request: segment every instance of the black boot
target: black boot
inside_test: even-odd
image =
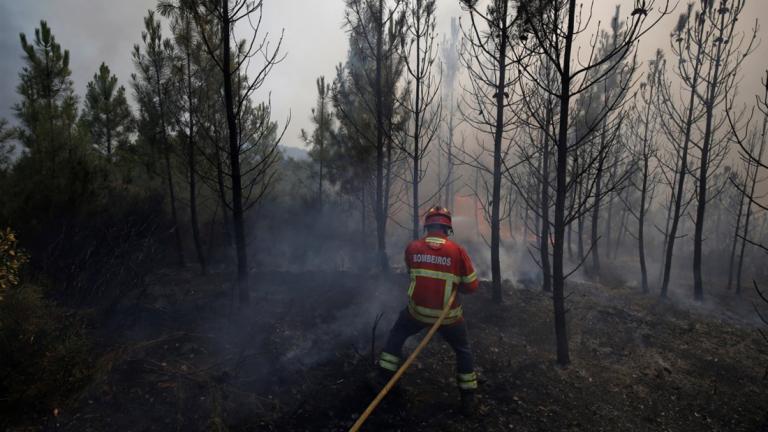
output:
[[[367,378],[368,387],[375,396],[384,388],[394,374],[390,371],[378,367],[377,370],[370,373]],[[398,399],[403,395],[399,383],[396,383],[387,395],[392,396],[390,399]]]
[[[375,395],[384,388],[389,379],[386,372],[382,368],[377,368],[376,370],[369,373],[366,377],[366,381],[369,388]]]
[[[471,417],[477,414],[479,405],[475,391],[468,391],[464,390],[466,391],[461,391],[461,412],[464,416]]]

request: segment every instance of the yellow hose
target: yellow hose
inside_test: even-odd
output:
[[[446,317],[457,295],[457,291],[454,290],[437,320],[431,327],[428,332],[415,349],[382,389],[368,406],[349,430],[349,432],[357,432],[363,424],[387,394],[393,387],[404,373],[410,366],[421,351],[431,339],[434,335]]]

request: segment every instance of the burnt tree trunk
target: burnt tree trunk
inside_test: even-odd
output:
[[[542,180],[540,190],[541,196],[540,201],[541,206],[540,210],[541,216],[540,220],[541,224],[540,243],[540,258],[542,270],[542,290],[546,292],[551,292],[551,272],[549,251],[550,231],[549,205],[550,198],[549,194],[550,180],[549,174],[550,164],[549,131],[547,130],[542,136],[542,168],[540,173]],[[552,118],[552,106],[548,103],[545,115],[545,127],[549,128]]]
[[[420,168],[420,145],[419,141],[420,135],[420,113],[421,115],[420,105],[421,87],[422,83],[420,78],[421,56],[420,46],[421,42],[421,37],[416,37],[416,69],[415,90],[414,130],[413,164],[412,193],[412,239],[415,240],[419,238],[419,198]],[[418,21],[416,32],[420,34],[420,29],[418,25],[421,21]]]
[[[502,171],[501,173],[502,157],[501,145],[504,126],[504,104],[506,76],[506,56],[508,40],[506,31],[502,31],[500,35],[500,42],[498,54],[498,83],[496,87],[496,119],[494,143],[493,178],[491,212],[491,260],[493,300],[499,304],[502,300],[501,274],[500,267],[500,212]],[[504,0],[499,26],[502,30],[507,28],[507,11],[508,3]]]
[[[222,12],[221,29],[223,46],[221,63],[224,81],[224,98],[228,130],[228,154],[230,163],[232,196],[232,214],[237,262],[237,285],[238,297],[241,304],[248,304],[250,300],[250,293],[248,285],[248,261],[246,248],[244,222],[244,213],[242,193],[242,181],[240,169],[240,150],[236,116],[234,106],[234,97],[232,83],[230,33],[230,23],[229,0],[222,0]]]
[[[736,293],[740,294],[741,289],[742,273],[746,244],[749,233],[749,229],[752,211],[752,202],[755,196],[755,192],[758,181],[758,172],[760,167],[759,163],[751,162],[754,166],[754,171],[750,180],[751,184],[747,203],[742,242],[739,257],[736,281]],[[761,135],[761,139],[758,153],[757,160],[761,162],[765,147],[765,141],[766,129],[768,126],[768,118],[764,118]],[[768,96],[768,86],[765,94]]]
[[[645,239],[644,235],[646,208],[646,204],[648,189],[649,172],[650,156],[646,154],[643,156],[642,179],[640,205],[638,216],[638,250],[641,272],[641,285],[643,294],[649,292],[647,270],[645,252]],[[644,138],[644,146],[647,146],[647,124],[646,126],[646,135]]]
[[[189,181],[190,219],[193,235],[193,239],[201,272],[204,276],[207,272],[207,267],[202,245],[199,226],[197,203],[197,188],[195,147],[194,136],[195,131],[194,126],[193,101],[192,72],[191,61],[191,47],[188,40],[185,52],[187,76],[186,85],[189,119],[187,150],[188,161]],[[186,31],[188,35],[191,34],[191,24],[189,18],[185,18]]]
[[[375,214],[377,233],[377,251],[380,270],[384,272],[388,272],[389,266],[386,251],[386,210],[384,206],[384,165],[385,161],[384,136],[382,80],[383,46],[383,0],[379,0],[376,15],[376,41],[375,84],[374,95],[376,107],[376,183]]]
[[[163,151],[163,156],[170,199],[170,204],[174,235],[175,245],[177,253],[178,266],[185,266],[182,238],[178,218],[175,189],[170,158],[170,145],[167,134],[166,123],[166,116],[164,100],[164,93],[162,92],[160,70],[156,64],[155,69],[156,88],[160,120],[161,136]]]
[[[733,281],[735,259],[737,246],[739,239],[742,217],[745,198],[744,194],[740,194],[739,206],[737,214],[737,217],[729,259],[729,267],[728,280],[726,288],[727,290],[731,289]]]
[[[661,286],[660,295],[663,298],[667,297],[667,293],[670,279],[672,261],[675,242],[679,225],[683,201],[683,195],[686,175],[688,170],[688,165],[687,161],[690,142],[692,125],[695,105],[696,87],[698,83],[698,72],[696,73],[693,78],[683,139],[682,150],[679,166],[679,170],[676,176],[677,184],[674,193],[674,205],[671,218],[671,226],[667,235],[666,248],[664,258],[662,282]],[[697,61],[700,61],[699,56],[697,56]],[[698,65],[694,70],[698,71]]]
[[[576,0],[569,0],[568,13],[568,22],[565,37],[561,82],[556,174],[556,186],[554,220],[553,271],[553,294],[554,320],[557,354],[557,363],[564,366],[570,363],[566,323],[565,295],[564,297],[565,279],[563,252],[565,227],[566,223],[565,212],[567,185],[568,135],[568,125],[571,77],[571,56],[573,41],[576,6]]]
[[[597,277],[600,271],[599,248],[599,241],[598,230],[600,209],[602,189],[602,181],[604,165],[604,159],[603,154],[605,151],[605,146],[606,126],[603,124],[600,140],[600,145],[599,150],[600,154],[596,171],[595,190],[595,199],[591,223],[591,242],[592,272],[594,277]]]
[[[715,41],[718,45],[717,51],[714,60],[714,71],[711,78],[707,80],[707,97],[705,105],[706,113],[705,128],[701,152],[698,182],[698,202],[696,214],[694,234],[694,253],[693,262],[694,284],[694,299],[702,302],[704,294],[702,272],[703,233],[708,191],[707,184],[709,172],[709,154],[713,138],[713,117],[719,81],[724,37],[722,29],[719,36]],[[725,13],[721,13],[721,24],[725,19]]]

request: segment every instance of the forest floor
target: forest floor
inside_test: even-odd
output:
[[[564,369],[555,365],[551,299],[539,290],[505,285],[504,304],[492,304],[486,283],[477,295],[464,297],[466,317],[480,378],[481,413],[469,419],[460,415],[454,380],[454,355],[440,338],[428,346],[402,380],[403,399],[384,401],[362,430],[373,431],[768,431],[768,345],[760,337],[748,293],[737,306],[683,305],[616,284],[611,289],[595,284],[572,282],[569,287],[568,319],[572,364]],[[101,347],[91,385],[84,392],[24,430],[99,431],[113,430],[130,431],[339,431],[348,429],[373,396],[365,382],[372,369],[372,334],[378,351],[404,299],[404,276],[381,277],[340,272],[253,273],[254,295],[250,306],[238,313],[232,311],[229,277],[219,272],[202,278],[189,272],[167,271],[152,276],[150,286],[136,305],[120,312],[129,320],[122,328],[95,332]],[[419,337],[413,337],[405,349],[412,349]],[[383,317],[374,329],[379,312]]]

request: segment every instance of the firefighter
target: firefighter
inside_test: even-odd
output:
[[[454,290],[458,289],[459,293],[470,294],[478,289],[478,281],[471,261],[464,248],[447,238],[452,234],[451,212],[436,205],[427,212],[424,222],[425,237],[410,242],[405,251],[405,262],[409,271],[408,306],[400,314],[391,330],[379,360],[379,382],[386,383],[399,367],[403,360],[402,347],[408,338],[435,323]],[[461,395],[462,412],[469,416],[477,410],[476,392],[478,385],[461,305],[457,296],[439,330],[440,335],[454,350],[456,357],[457,384]]]

